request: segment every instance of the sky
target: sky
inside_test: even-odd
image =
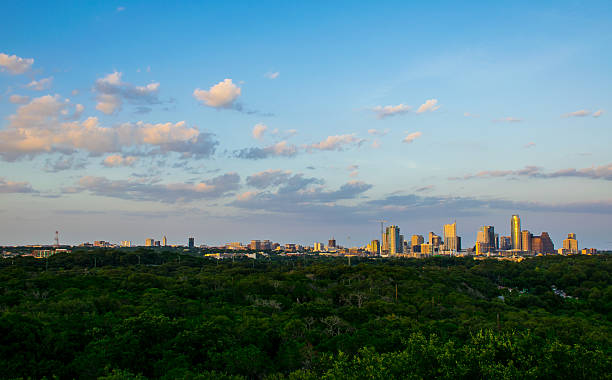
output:
[[[608,1],[417,2],[393,1],[224,2],[100,1],[7,1],[0,4],[0,113],[0,245],[52,243],[57,229],[62,243],[130,240],[139,245],[148,237],[183,245],[191,235],[199,245],[258,239],[309,244],[335,237],[339,244],[359,247],[380,236],[380,219],[399,226],[403,235],[442,233],[442,224],[455,222],[464,247],[473,245],[479,227],[492,224],[499,235],[509,235],[511,214],[520,214],[523,228],[537,234],[547,230],[558,248],[568,232],[576,232],[581,247],[612,249],[612,75],[612,3]]]

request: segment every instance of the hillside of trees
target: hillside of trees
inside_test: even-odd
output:
[[[106,250],[100,249],[56,255],[44,261],[26,257],[0,260],[0,378],[118,379],[174,378],[195,379],[362,379],[494,378],[499,379],[612,379],[612,255],[540,257],[517,262],[440,257],[425,259],[352,259],[350,267],[346,259],[303,256],[232,260],[215,260],[160,250]]]

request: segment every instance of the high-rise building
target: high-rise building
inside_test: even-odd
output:
[[[400,228],[395,225],[391,225],[386,228],[386,232],[388,247],[388,255],[394,255],[402,253],[400,242]]]
[[[536,253],[549,254],[554,254],[554,245],[547,232],[542,232],[540,236],[533,236],[531,240],[532,242],[532,251]]]
[[[378,254],[380,250],[380,241],[376,239],[370,242],[367,247],[367,251],[374,254]]]
[[[579,252],[577,239],[576,238],[576,234],[574,233],[569,233],[567,238],[563,242],[563,249],[568,251],[568,252],[572,254],[576,254]]]
[[[167,240],[166,236],[163,236],[162,242],[162,246],[165,246],[163,247],[167,246]]]
[[[131,247],[131,241],[127,241],[127,240],[125,241],[121,241],[121,246],[124,247]]]
[[[515,250],[521,250],[521,224],[519,216],[519,215],[514,214],[516,215],[512,215],[511,220],[511,229],[512,249]]]
[[[145,241],[145,245],[146,247],[150,247],[154,246],[155,240],[156,239],[151,238],[147,238]]]
[[[477,237],[477,241],[478,247],[477,251],[479,251],[482,253],[486,253],[495,251],[495,234],[493,226],[482,226],[478,232]]]
[[[336,240],[333,238],[328,241],[328,247],[331,248],[336,248]]]
[[[404,235],[400,234],[399,237],[399,242],[398,253],[404,253]]]
[[[523,230],[521,233],[521,247],[522,251],[527,252],[531,252],[533,251],[532,242],[533,235],[527,230]]]
[[[412,247],[420,245],[424,243],[424,237],[421,235],[412,235],[411,240]]]
[[[499,250],[508,250],[512,249],[512,240],[511,236],[501,236],[499,239]]]
[[[457,236],[456,223],[455,221],[453,224],[445,224],[443,227],[443,231],[444,249],[448,251],[460,251],[461,249],[460,238]]]
[[[188,245],[189,249],[193,249],[195,245],[194,243],[194,239],[193,237],[189,237],[188,241]]]
[[[317,252],[323,252],[324,250],[324,243],[316,242],[314,244],[314,251]]]

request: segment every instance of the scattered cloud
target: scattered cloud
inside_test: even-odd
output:
[[[380,137],[387,135],[390,131],[390,129],[380,130],[374,129],[370,129],[369,128],[368,133],[375,136],[382,136]]]
[[[372,148],[376,149],[380,148],[381,145],[379,141],[378,140],[374,140],[372,143]]]
[[[534,142],[530,142],[526,144],[525,143],[524,148],[531,148],[536,146],[536,143]]]
[[[193,96],[204,105],[215,108],[236,108],[235,101],[241,94],[241,88],[234,84],[231,79],[225,79],[215,85],[214,85],[208,90],[202,90],[198,88],[193,91]]]
[[[236,173],[227,173],[195,184],[181,183],[159,184],[150,179],[140,179],[114,180],[103,177],[86,176],[81,178],[74,188],[65,189],[64,192],[71,193],[85,191],[97,196],[102,196],[129,200],[144,201],[154,201],[167,203],[188,202],[204,199],[211,199],[220,198],[231,194],[240,187],[240,176]]]
[[[234,155],[236,158],[256,160],[259,159],[263,159],[271,157],[290,157],[295,156],[298,152],[298,148],[294,145],[290,144],[286,141],[282,141],[273,145],[263,148],[255,147],[249,148],[245,148],[240,150],[234,151]]]
[[[65,170],[76,169],[82,169],[86,167],[86,160],[82,159],[77,159],[73,156],[62,156],[54,160],[50,158],[46,159],[45,167],[42,169],[46,172],[51,172],[53,173]]]
[[[415,192],[428,192],[434,189],[435,188],[434,185],[428,185],[426,186],[420,187],[416,189],[415,188]]]
[[[348,146],[352,146],[361,145],[364,140],[356,137],[355,134],[347,134],[343,135],[339,135],[329,136],[324,140],[318,143],[311,144],[305,146],[306,151],[311,152],[314,150],[331,151],[341,151]]]
[[[47,90],[47,89],[51,88],[54,79],[51,75],[51,77],[45,78],[38,80],[34,80],[27,84],[27,87],[34,90],[39,91]]]
[[[90,117],[83,121],[68,121],[83,113],[84,107],[79,104],[75,105],[75,112],[70,116],[69,108],[72,104],[56,95],[48,95],[33,99],[27,104],[20,106],[15,114],[9,116],[9,126],[0,131],[0,157],[10,161],[23,157],[56,152],[68,154],[77,151],[83,151],[92,155],[129,151],[140,154],[159,154],[175,152],[187,157],[204,158],[212,155],[218,143],[212,134],[200,132],[197,128],[187,126],[185,122],[152,124],[143,122],[125,123],[112,127],[102,127],[96,117]]]
[[[464,117],[470,117],[475,118],[479,117],[479,115],[468,112],[465,112],[464,115]]]
[[[31,67],[34,62],[34,58],[22,58],[15,55],[10,56],[4,53],[0,53],[0,71],[6,71],[13,75],[22,74],[28,71]]]
[[[105,167],[112,168],[110,167],[131,166],[138,161],[138,157],[132,156],[110,155],[105,158],[102,163]]]
[[[347,168],[347,169],[350,173],[349,174],[350,177],[358,177],[359,173],[358,168],[359,170],[359,165],[349,165]]]
[[[422,133],[420,132],[415,132],[408,134],[402,141],[402,142],[407,143],[411,143],[422,135]]]
[[[23,96],[14,94],[9,97],[9,101],[14,104],[25,104],[29,102],[30,98],[29,96]]]
[[[123,6],[119,6],[116,8],[116,12],[119,12],[117,13],[124,11],[126,8]]]
[[[286,171],[269,169],[265,171],[254,174],[248,177],[246,181],[247,185],[254,187],[258,189],[263,189],[272,187],[281,186],[279,190],[281,192],[297,191],[305,188],[313,184],[323,184],[322,179],[304,177],[303,173],[293,174],[289,171]]]
[[[281,74],[278,72],[269,72],[265,74],[265,77],[272,80],[278,78],[278,76]]]
[[[564,115],[561,116],[565,118],[574,117],[585,117],[591,114],[591,111],[582,109],[583,110],[580,110],[564,114]]]
[[[31,188],[33,187],[27,182],[16,182],[10,181],[0,176],[0,193],[6,194],[7,193],[32,193],[36,192]]]
[[[595,112],[594,112],[592,116],[595,118],[597,118],[601,116],[604,112],[603,110],[599,110]]]
[[[378,119],[382,119],[388,117],[406,113],[410,112],[413,107],[402,104],[391,106],[393,105],[382,106],[377,106],[372,109],[376,114]]]
[[[417,109],[416,113],[418,114],[426,112],[431,112],[435,111],[441,107],[437,105],[438,101],[437,99],[429,99]]]
[[[498,119],[494,119],[493,122],[502,122],[515,123],[522,122],[523,120],[519,118],[511,117],[503,117],[505,118]]]
[[[263,138],[265,132],[268,128],[267,126],[261,123],[257,123],[253,128],[252,134],[255,139],[260,140]]]
[[[465,180],[479,178],[493,178],[506,177],[515,178],[519,177],[536,178],[549,178],[572,177],[607,180],[612,182],[612,164],[595,167],[579,169],[571,168],[558,170],[553,172],[544,172],[541,167],[533,166],[526,166],[525,168],[518,170],[505,170],[483,171],[473,174],[466,175],[462,177],[451,177],[450,180]]]
[[[96,80],[94,90],[97,94],[96,98],[98,102],[95,108],[105,114],[113,114],[121,109],[124,100],[136,105],[151,104],[160,104],[161,102],[158,98],[158,93],[160,84],[157,82],[150,83],[145,86],[137,86],[121,81],[122,73],[116,71],[101,78]]]

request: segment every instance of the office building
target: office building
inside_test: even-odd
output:
[[[512,241],[511,236],[501,236],[499,239],[499,250],[508,250],[512,249]]]
[[[374,254],[378,254],[380,251],[380,241],[376,239],[370,242],[367,247],[367,251]]]
[[[412,235],[411,239],[411,243],[413,247],[424,243],[424,237],[421,235]]]
[[[521,233],[521,249],[525,252],[531,252],[533,251],[532,242],[533,235],[527,230],[523,230]]]
[[[548,233],[543,231],[540,236],[533,236],[531,240],[532,242],[532,248],[531,246],[532,251],[536,253],[547,254],[554,254],[555,252],[553,243]]]
[[[521,250],[522,246],[521,245],[521,222],[519,216],[519,215],[514,214],[516,215],[512,215],[511,220],[511,229],[512,249],[515,250]]]
[[[564,239],[563,244],[563,249],[568,251],[571,254],[577,254],[579,251],[578,244],[575,233],[569,233],[567,239]]]
[[[162,246],[166,247],[167,245],[167,240],[166,236],[163,236],[162,242]]]
[[[315,242],[314,245],[314,251],[317,252],[321,252],[325,251],[324,244],[325,243]]]
[[[337,247],[336,242],[337,241],[333,238],[328,241],[328,247],[331,248],[335,248]]]
[[[456,252],[461,250],[461,239],[457,236],[456,221],[452,224],[445,224],[443,227],[443,236],[444,250]]]
[[[477,242],[478,248],[482,253],[495,252],[495,234],[493,226],[482,226],[478,232],[477,237]]]
[[[400,228],[395,225],[387,226],[385,235],[387,236],[386,240],[388,245],[388,255],[396,255],[402,252],[402,248],[400,244]]]
[[[121,241],[121,247],[131,247],[131,241]]]
[[[188,245],[189,249],[193,249],[195,246],[194,242],[194,238],[193,237],[189,237],[188,241]]]
[[[150,247],[154,246],[155,239],[151,238],[147,238],[145,241],[145,245],[146,247]]]

